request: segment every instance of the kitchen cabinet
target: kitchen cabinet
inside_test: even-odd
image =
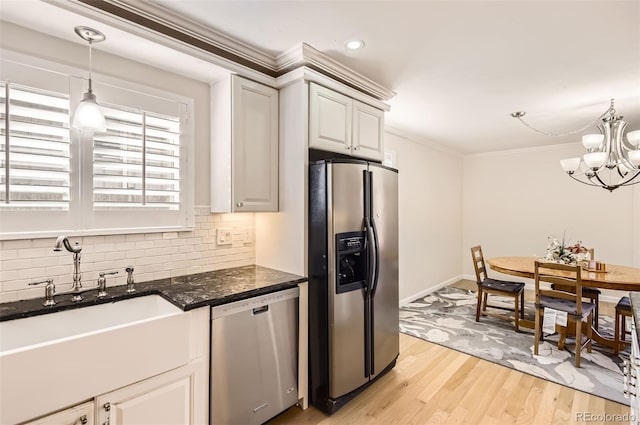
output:
[[[177,424],[189,424],[200,423],[203,419],[196,420],[196,413],[194,409],[196,370],[192,365],[187,365],[95,398],[98,411],[97,423],[101,424],[136,425],[154,425],[162,423]]]
[[[278,90],[237,76],[233,75],[211,86],[211,212],[259,212],[278,211]]]
[[[90,401],[46,416],[36,420],[24,423],[24,425],[94,425],[94,403]]]
[[[312,82],[309,86],[309,147],[311,148],[340,153],[371,160],[381,161],[384,154],[383,141],[384,111],[319,85]]]

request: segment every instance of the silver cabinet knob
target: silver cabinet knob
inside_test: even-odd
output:
[[[235,205],[238,207],[242,207],[243,206],[243,202],[239,202]]]
[[[352,148],[349,146],[345,146],[346,151],[347,150],[350,150]]]

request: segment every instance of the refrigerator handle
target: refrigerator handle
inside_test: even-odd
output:
[[[373,242],[374,242],[373,230],[370,221],[370,176],[366,169],[363,173],[364,195],[364,224],[366,236],[367,268],[367,276],[364,301],[364,313],[365,317],[364,324],[365,349],[364,376],[369,377],[373,368],[372,353],[372,331],[371,324],[372,320],[371,301],[371,290],[373,283],[374,262],[375,262]]]
[[[371,298],[375,297],[375,292],[377,288],[378,281],[379,275],[379,249],[377,229],[373,217],[371,219],[371,225],[374,243],[374,254],[373,252],[374,261],[373,274],[371,280]]]
[[[370,296],[372,300],[375,295],[375,292],[377,287],[379,274],[379,268],[380,258],[377,227],[376,226],[374,217],[373,192],[373,173],[369,171],[369,198],[370,200],[369,207],[370,225],[372,229],[373,252],[371,257],[374,258],[373,274],[371,276],[371,289]]]

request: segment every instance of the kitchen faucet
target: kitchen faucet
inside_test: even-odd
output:
[[[54,251],[61,251],[63,246],[69,252],[73,254],[74,267],[72,292],[74,294],[71,300],[75,302],[83,300],[80,290],[82,289],[80,266],[80,253],[82,248],[77,241],[73,247],[66,236],[62,235],[57,238],[54,247]]]

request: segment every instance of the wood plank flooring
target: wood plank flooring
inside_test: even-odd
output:
[[[588,413],[594,423],[624,424],[628,422],[629,407],[556,384],[407,335],[400,334],[400,355],[396,367],[331,417],[312,407],[302,410],[295,406],[270,421],[269,425],[290,424],[382,424],[386,425],[463,423],[488,425],[495,424],[585,424]]]

